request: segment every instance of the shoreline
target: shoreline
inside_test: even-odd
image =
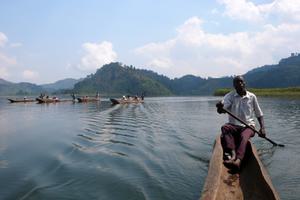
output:
[[[300,87],[290,87],[286,88],[247,88],[247,90],[253,93],[257,96],[270,97],[300,97]],[[223,96],[232,90],[234,89],[232,88],[220,88],[215,91],[213,95],[216,96]]]

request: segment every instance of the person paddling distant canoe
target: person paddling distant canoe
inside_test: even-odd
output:
[[[233,80],[233,85],[235,89],[224,96],[223,100],[216,104],[218,114],[226,113],[223,108],[228,110],[248,124],[250,126],[255,127],[254,114],[258,121],[260,126],[259,135],[261,137],[265,137],[266,135],[265,129],[264,125],[263,114],[257,100],[256,95],[246,90],[246,85],[243,76],[236,76]],[[221,135],[221,143],[223,148],[224,162],[223,162],[226,167],[230,169],[239,170],[244,157],[248,140],[255,135],[255,132],[229,115],[229,122],[221,127],[222,134]]]

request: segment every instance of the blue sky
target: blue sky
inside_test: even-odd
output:
[[[162,1],[152,0],[113,0],[109,1],[99,0],[32,0],[20,1],[0,1],[0,78],[14,82],[50,83],[65,78],[82,78],[92,73],[104,64],[117,61],[127,65],[132,65],[138,68],[149,69],[172,78],[192,74],[203,77],[219,77],[229,75],[242,74],[253,68],[267,64],[273,64],[278,62],[280,58],[288,57],[291,52],[298,52],[300,48],[298,39],[300,34],[300,0],[251,0],[166,0]]]

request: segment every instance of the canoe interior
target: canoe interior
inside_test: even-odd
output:
[[[246,154],[239,173],[230,172],[223,164],[223,152],[220,141],[220,137],[218,136],[215,143],[211,161],[210,161],[208,174],[206,178],[205,184],[202,191],[201,200],[215,200],[213,199],[221,200],[233,200],[237,199],[254,200],[266,199],[271,200],[276,199],[274,200],[280,199],[276,191],[266,170],[261,162],[259,158],[256,150],[254,146],[249,142],[247,146]]]

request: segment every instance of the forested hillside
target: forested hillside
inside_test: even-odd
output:
[[[90,75],[80,82],[74,85],[74,93],[94,93],[98,91],[101,94],[107,95],[134,94],[143,94],[153,96],[167,95],[171,95],[172,93],[163,83],[163,81],[157,81],[158,77],[154,78],[150,76],[154,74],[147,71],[137,69],[131,66],[123,66],[119,63],[111,63],[102,67],[94,74]],[[151,75],[147,77],[145,74]],[[162,80],[164,78],[161,76]]]
[[[148,96],[189,95],[212,95],[214,91],[220,88],[232,88],[232,77],[212,78],[203,78],[192,75],[186,75],[180,78],[171,79],[165,76],[149,70],[139,69],[132,66],[128,66],[115,62],[103,66],[98,69],[95,74],[92,74],[81,80],[69,79],[55,82],[57,83],[38,86],[30,83],[13,83],[0,79],[0,95],[18,95],[37,94],[41,92],[74,92],[80,94],[90,94],[98,92],[102,95],[112,96],[113,95],[123,95],[128,94],[132,95],[139,94],[144,94]],[[248,87],[255,88],[271,88],[300,87],[300,57],[299,54],[283,59],[277,64],[271,65],[266,65],[252,70],[244,74],[245,79]]]
[[[251,71],[245,74],[245,78],[248,83],[248,85],[254,88],[272,88],[293,87],[300,86],[300,56],[293,56],[288,58],[280,60],[279,64],[275,65],[264,66]]]

